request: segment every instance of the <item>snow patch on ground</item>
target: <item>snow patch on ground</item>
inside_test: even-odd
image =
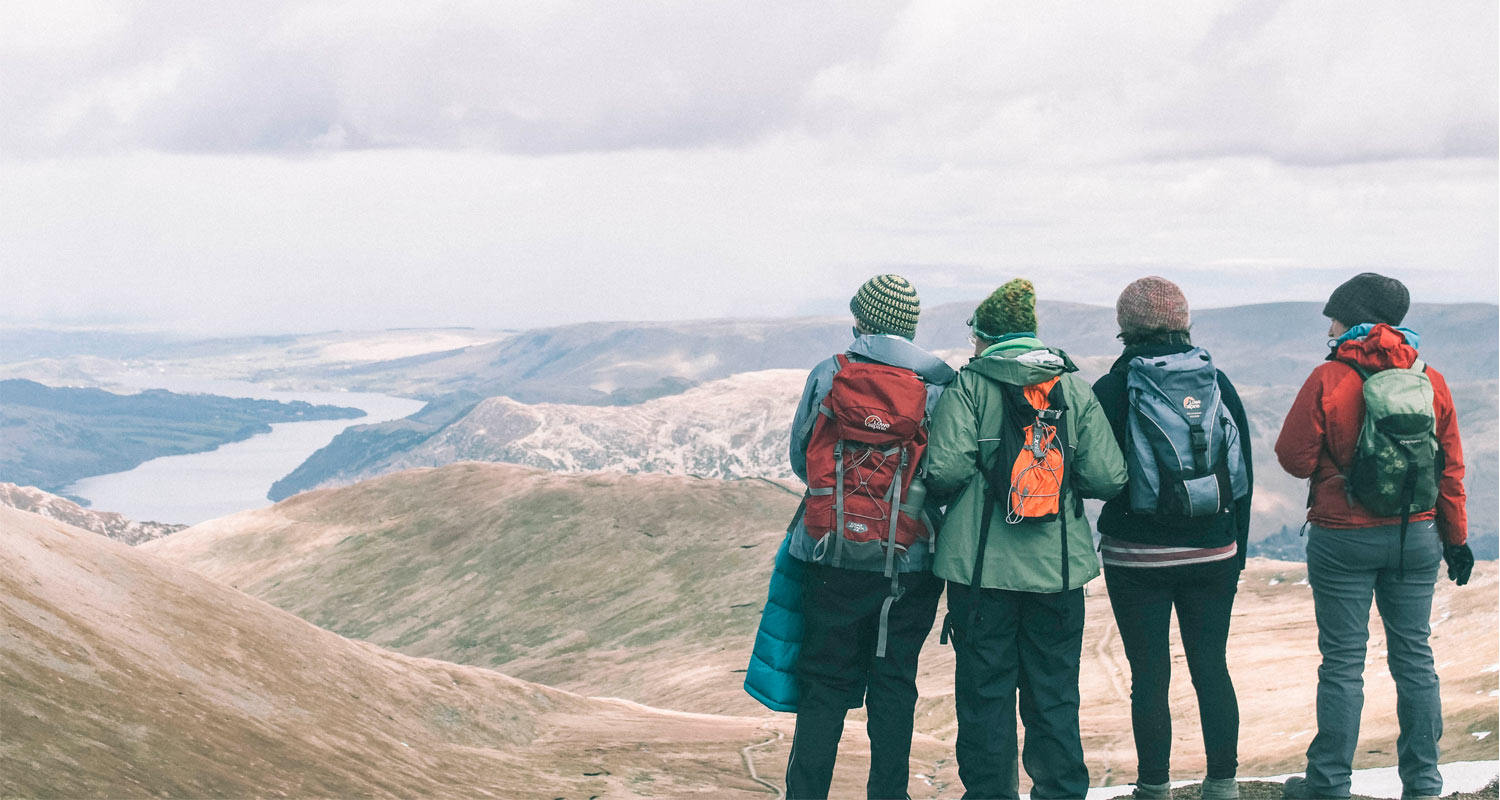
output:
[[[1443,794],[1477,791],[1500,775],[1500,761],[1476,761],[1442,764],[1439,768],[1443,778]],[[1352,777],[1352,794],[1382,798],[1400,798],[1403,791],[1396,766],[1354,771]],[[1087,795],[1090,800],[1100,800],[1131,795],[1132,785],[1127,785],[1092,788]],[[1281,783],[1292,774],[1261,778],[1241,777],[1242,781],[1261,781]],[[1191,785],[1199,781],[1174,781],[1173,786]]]

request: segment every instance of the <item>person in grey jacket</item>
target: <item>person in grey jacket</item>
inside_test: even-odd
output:
[[[943,583],[931,574],[931,543],[921,539],[894,557],[900,592],[892,593],[892,580],[885,575],[887,556],[883,542],[843,542],[840,567],[829,564],[834,549],[812,538],[800,518],[789,533],[789,555],[805,563],[802,600],[803,636],[796,670],[799,695],[796,729],[786,775],[788,798],[827,798],[846,712],[865,705],[872,756],[866,794],[872,798],[905,798],[907,788],[919,652],[933,624]],[[933,409],[943,388],[956,377],[953,369],[912,342],[920,309],[918,295],[907,280],[897,275],[880,275],[862,285],[849,304],[855,321],[854,338],[845,355],[852,361],[876,362],[912,370],[927,384],[927,414]],[[794,419],[789,455],[794,473],[807,482],[807,446],[838,367],[836,358],[829,358],[811,371]],[[926,494],[917,476],[907,491],[907,504],[915,504]],[[938,508],[928,505],[923,510],[934,529],[941,520]],[[885,640],[885,655],[876,655],[881,632]]]

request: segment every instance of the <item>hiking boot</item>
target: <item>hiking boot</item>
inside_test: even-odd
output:
[[[1201,794],[1202,800],[1238,800],[1239,794],[1236,778],[1206,779],[1201,784]]]
[[[1137,800],[1170,800],[1171,796],[1170,783],[1150,784],[1137,782],[1131,796]]]
[[[1328,800],[1328,796],[1319,792],[1311,787],[1304,776],[1294,776],[1287,779],[1283,785],[1282,794],[1283,800]]]

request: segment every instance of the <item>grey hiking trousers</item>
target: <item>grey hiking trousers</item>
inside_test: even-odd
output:
[[[1308,577],[1313,593],[1321,656],[1316,703],[1318,732],[1307,750],[1307,786],[1320,797],[1347,798],[1350,794],[1351,763],[1356,749],[1363,701],[1363,683],[1371,597],[1375,599],[1387,637],[1387,661],[1397,689],[1398,761],[1404,796],[1441,796],[1442,780],[1437,767],[1442,724],[1438,680],[1429,641],[1429,621],[1437,572],[1442,559],[1442,543],[1432,521],[1412,522],[1408,526],[1403,564],[1400,559],[1399,525],[1342,530],[1311,526],[1307,546]]]

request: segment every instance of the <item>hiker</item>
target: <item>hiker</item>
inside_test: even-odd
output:
[[[1067,354],[1038,340],[1034,287],[1018,278],[1005,284],[980,303],[968,323],[976,354],[941,399],[934,414],[927,454],[926,486],[931,495],[949,501],[933,571],[948,582],[948,609],[943,640],[950,634],[956,651],[957,762],[967,798],[1018,798],[1016,722],[1017,692],[1025,731],[1024,765],[1033,783],[1032,798],[1083,798],[1090,784],[1079,733],[1079,673],[1084,615],[1083,586],[1100,572],[1082,499],[1113,497],[1126,482],[1126,467],[1102,409]]]
[[[1405,798],[1438,797],[1443,786],[1437,763],[1442,726],[1438,680],[1429,641],[1429,620],[1439,562],[1446,561],[1448,575],[1459,587],[1467,583],[1474,563],[1467,539],[1463,455],[1453,402],[1444,376],[1418,358],[1419,334],[1400,325],[1409,308],[1409,291],[1400,281],[1373,273],[1361,273],[1335,289],[1322,312],[1331,319],[1329,360],[1312,371],[1289,410],[1274,449],[1282,466],[1293,476],[1310,479],[1307,544],[1308,579],[1312,590],[1322,662],[1318,670],[1317,733],[1307,749],[1306,775],[1288,778],[1282,792],[1286,798],[1348,798],[1352,763],[1359,731],[1370,604],[1373,594],[1386,632],[1388,665],[1397,689],[1398,769]]]
[[[1132,282],[1119,296],[1115,310],[1124,351],[1093,388],[1127,461],[1127,489],[1104,504],[1098,520],[1104,575],[1116,623],[1130,668],[1132,725],[1137,755],[1136,798],[1170,798],[1171,715],[1169,705],[1171,659],[1168,627],[1174,607],[1190,675],[1197,697],[1208,770],[1200,791],[1205,800],[1237,799],[1238,704],[1225,659],[1231,612],[1245,558],[1251,506],[1252,472],[1248,422],[1237,391],[1204,350],[1191,344],[1189,304],[1178,285],[1153,275]]]
[[[797,721],[785,779],[788,798],[827,798],[847,710],[866,706],[872,756],[866,794],[871,798],[906,798],[919,654],[933,624],[943,583],[931,574],[931,546],[941,519],[939,507],[929,502],[918,474],[928,418],[944,387],[956,377],[953,368],[912,343],[920,311],[919,296],[908,281],[897,275],[879,275],[864,283],[850,301],[855,339],[846,351],[817,365],[809,376],[793,422],[789,456],[793,470],[809,487],[780,552],[746,680],[746,690],[774,710],[796,710]]]

